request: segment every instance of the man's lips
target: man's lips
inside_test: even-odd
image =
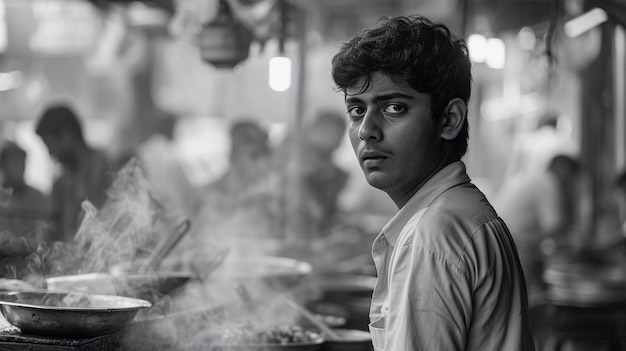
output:
[[[366,151],[362,153],[361,152],[361,157],[360,157],[362,165],[366,167],[373,167],[380,166],[384,161],[388,159],[388,155],[384,153],[376,151]]]

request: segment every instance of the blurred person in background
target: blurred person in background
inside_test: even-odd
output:
[[[343,94],[349,118],[348,127],[350,141],[369,184],[386,192],[399,210],[373,242],[372,252],[378,275],[372,297],[369,326],[375,350],[535,350],[528,319],[525,281],[513,240],[505,224],[482,193],[471,181],[462,158],[467,151],[469,131],[467,116],[471,87],[471,66],[466,42],[453,36],[447,27],[420,16],[383,18],[375,27],[366,29],[344,43],[332,60],[332,77]]]
[[[222,176],[198,191],[199,195],[197,211],[192,217],[193,226],[191,232],[196,234],[196,247],[191,249],[205,249],[210,251],[225,246],[233,247],[233,252],[251,252],[262,254],[264,249],[261,245],[267,243],[266,239],[278,239],[281,235],[280,198],[278,193],[277,174],[281,170],[278,166],[270,143],[268,130],[258,122],[250,118],[242,117],[232,123],[229,130],[230,140],[229,168]]]
[[[552,158],[543,172],[537,172],[530,174],[521,174],[509,178],[498,191],[494,200],[494,206],[509,227],[517,246],[518,251],[526,276],[530,304],[534,305],[542,302],[545,298],[546,287],[543,278],[546,257],[551,254],[557,244],[565,244],[577,221],[579,191],[578,193],[581,168],[578,160],[566,155],[557,155]]]
[[[523,173],[527,174],[534,173],[540,173],[544,171],[553,157],[560,154],[571,155],[575,155],[579,152],[577,144],[566,129],[560,125],[565,125],[566,119],[560,115],[557,111],[549,110],[544,112],[538,120],[535,128],[528,132],[515,134],[513,153],[508,171],[508,175],[513,176]]]
[[[347,183],[348,173],[337,165],[333,157],[335,152],[340,146],[345,135],[347,122],[344,116],[339,112],[328,110],[319,110],[312,117],[303,127],[302,159],[301,164],[301,174],[304,190],[304,197],[307,202],[306,211],[309,218],[309,230],[317,236],[322,237],[328,235],[332,225],[336,223],[339,214],[338,200]]]
[[[69,242],[73,239],[84,215],[81,205],[87,199],[96,209],[101,207],[106,199],[106,194],[115,166],[105,153],[88,145],[84,138],[82,126],[78,117],[70,106],[60,104],[48,107],[43,113],[36,126],[36,132],[41,138],[53,159],[59,162],[62,169],[60,174],[53,184],[51,196],[54,225],[51,241]]]
[[[562,249],[572,246],[572,241],[580,221],[577,217],[579,211],[581,168],[578,160],[569,156],[557,154],[545,165],[543,171],[522,172],[508,177],[496,194],[493,205],[507,224],[515,241],[526,278],[530,310],[529,314],[537,348],[542,348],[550,338],[547,310],[548,299],[547,292],[548,286],[544,281],[543,276],[551,258],[567,251]]]
[[[259,123],[252,120],[243,119],[234,122],[230,128],[231,145],[229,158],[230,166],[224,175],[208,186],[206,199],[211,204],[216,201],[215,207],[227,213],[232,213],[243,206],[255,206],[264,207],[257,201],[263,201],[269,192],[269,176],[275,168],[272,152],[268,139],[268,132]]]
[[[48,197],[41,191],[27,184],[24,177],[26,167],[27,153],[19,146],[15,142],[7,141],[1,146],[0,153],[0,171],[2,182],[2,190],[0,193],[0,205],[4,208],[9,208],[16,211],[22,211],[26,214],[31,213],[33,217],[43,219],[47,217],[50,206]]]
[[[593,264],[611,264],[617,262],[623,262],[626,254],[626,170],[623,170],[613,177],[612,185],[602,202],[599,212],[597,223],[597,229],[581,246],[581,259]]]
[[[26,165],[27,153],[14,142],[8,141],[2,144],[0,151],[0,177],[2,181],[0,191],[0,258],[1,262],[0,271],[0,276],[16,278],[20,273],[25,256],[34,251],[45,236],[51,208],[48,197],[42,192],[26,183],[24,176]]]

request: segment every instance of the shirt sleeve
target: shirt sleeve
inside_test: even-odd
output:
[[[472,300],[471,288],[466,275],[445,257],[410,240],[399,245],[392,261],[389,292],[388,318],[385,345],[385,350],[464,350],[467,329],[470,324]],[[413,237],[421,233],[413,233]]]

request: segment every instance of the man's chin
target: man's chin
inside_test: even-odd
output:
[[[385,191],[388,187],[388,183],[381,174],[377,174],[371,173],[370,174],[366,174],[366,179],[369,185],[380,190]]]

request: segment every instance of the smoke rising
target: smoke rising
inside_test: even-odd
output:
[[[105,271],[113,265],[134,260],[141,253],[139,249],[153,246],[156,238],[163,229],[163,224],[159,220],[162,209],[155,196],[155,192],[147,181],[138,160],[133,158],[118,173],[108,191],[108,198],[100,211],[92,210],[86,212],[83,223],[76,234],[76,239],[79,247],[85,248],[85,259],[82,266],[83,272],[98,272]]]
[[[310,298],[306,285],[297,285],[297,281],[283,287],[270,284],[268,277],[282,269],[280,273],[289,279],[292,267],[266,265],[266,256],[279,254],[283,245],[280,213],[281,209],[274,191],[278,185],[263,161],[259,161],[267,173],[255,173],[251,178],[231,172],[199,195],[204,200],[192,217],[192,231],[170,255],[174,265],[163,262],[162,270],[183,270],[192,274],[194,279],[168,294],[146,290],[154,306],[137,315],[135,326],[125,334],[123,343],[130,350],[161,350],[208,349],[211,333],[248,324],[258,328],[298,324],[300,316],[279,298],[279,293],[287,291],[304,299]],[[179,211],[171,209],[167,197],[151,184],[139,160],[131,159],[116,175],[108,193],[108,199],[100,209],[95,209],[87,199],[83,204],[85,215],[73,241],[69,243],[43,243],[29,259],[29,264],[33,271],[45,277],[73,274],[109,272],[113,266],[142,261],[170,233]],[[224,262],[212,272],[210,262],[226,249],[230,251]],[[233,264],[244,258],[250,262],[249,266]],[[247,298],[237,291],[240,286],[245,286]]]

